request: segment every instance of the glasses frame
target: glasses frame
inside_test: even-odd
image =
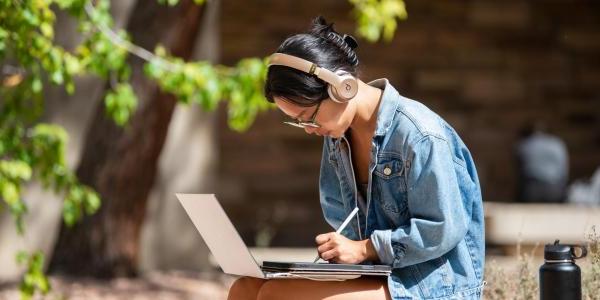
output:
[[[308,121],[304,121],[298,118],[299,119],[294,119],[291,121],[285,121],[282,123],[289,125],[300,128],[308,128],[306,127],[315,128],[319,128],[322,126],[316,122],[316,118],[320,108],[321,104],[324,101],[320,101],[317,105],[317,107]]]

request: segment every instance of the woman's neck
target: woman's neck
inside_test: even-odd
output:
[[[356,110],[354,118],[350,126],[353,138],[357,139],[366,138],[371,138],[374,133],[376,125],[378,109],[383,91],[380,89],[369,85],[359,80],[358,82],[359,90],[353,101],[356,101]]]

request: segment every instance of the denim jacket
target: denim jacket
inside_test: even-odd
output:
[[[371,145],[366,212],[361,210],[342,234],[353,240],[371,239],[381,263],[393,266],[393,273],[388,279],[389,290],[393,299],[479,299],[482,294],[484,258],[484,219],[480,186],[473,160],[468,150],[453,128],[440,117],[421,103],[400,96],[385,78],[368,83],[383,90],[377,118],[376,129]],[[345,137],[337,138],[325,137],[320,174],[320,199],[325,219],[333,228],[337,228],[357,205],[357,188],[352,164],[350,144]]]

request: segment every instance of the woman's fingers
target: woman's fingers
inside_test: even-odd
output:
[[[321,257],[323,260],[336,262],[338,257],[340,253],[339,253],[338,249],[334,248],[334,249],[329,250],[321,254]]]
[[[331,242],[328,242],[321,245],[317,248],[318,253],[321,254],[334,248],[335,246],[335,244]]]
[[[318,235],[315,239],[317,245],[321,245],[327,242],[331,239],[332,235],[336,234],[334,233],[336,232],[329,232],[331,233],[326,233]]]
[[[355,244],[357,242],[348,239],[334,232],[323,234],[316,237],[316,241],[318,245],[317,250],[321,258],[327,261],[339,263],[358,263],[362,260],[358,258],[360,249],[357,248]]]

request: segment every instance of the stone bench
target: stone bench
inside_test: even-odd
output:
[[[513,254],[517,244],[530,248],[538,245],[537,253],[543,253],[543,245],[558,239],[563,243],[584,243],[588,241],[588,236],[591,232],[591,228],[594,224],[598,227],[596,232],[600,232],[600,207],[593,207],[570,204],[538,204],[486,202],[484,204],[486,227],[486,244],[503,248],[506,254]]]

